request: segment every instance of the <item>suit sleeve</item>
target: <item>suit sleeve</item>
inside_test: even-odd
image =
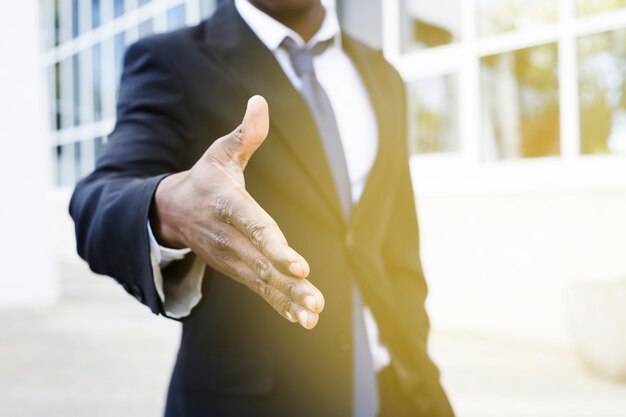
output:
[[[132,45],[126,53],[117,109],[117,122],[94,172],[77,184],[72,197],[69,210],[74,221],[78,254],[87,261],[94,272],[114,277],[127,292],[146,305],[155,313],[161,312],[162,306],[155,286],[150,256],[150,246],[146,225],[153,196],[160,181],[168,174],[186,169],[190,163],[186,145],[190,139],[190,113],[181,84],[155,52],[152,41],[148,39]]]

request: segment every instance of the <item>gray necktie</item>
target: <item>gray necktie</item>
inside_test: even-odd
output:
[[[322,52],[331,44],[333,40],[319,43],[311,48],[300,48],[293,39],[286,37],[281,45],[289,54],[294,71],[301,81],[301,93],[308,105],[318,128],[329,166],[332,173],[343,214],[346,221],[350,218],[352,207],[351,185],[347,169],[345,156],[335,116],[330,100],[316,77],[313,62],[313,56]],[[353,314],[354,378],[353,413],[354,417],[375,417],[378,412],[378,394],[377,383],[367,336],[363,314],[363,303],[358,289],[355,283],[353,290]]]

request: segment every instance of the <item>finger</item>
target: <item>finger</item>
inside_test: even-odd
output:
[[[324,307],[325,301],[322,294],[310,281],[300,278],[293,278],[282,273],[271,264],[268,259],[262,256],[255,258],[256,254],[251,258],[241,260],[254,268],[259,278],[268,283],[296,303],[306,308],[314,313],[321,313]]]
[[[319,314],[311,311],[301,306],[276,288],[263,276],[259,276],[255,270],[240,260],[236,259],[232,256],[225,255],[221,257],[217,269],[221,272],[232,278],[236,281],[245,285],[251,290],[257,293],[283,317],[293,323],[297,322],[306,329],[313,329],[319,320]]]
[[[284,274],[275,267],[267,257],[263,254],[244,236],[237,230],[231,226],[227,226],[228,229],[218,232],[213,232],[208,234],[209,238],[213,241],[214,246],[245,263],[255,271],[257,277],[268,283],[280,291],[285,295],[295,302],[315,313],[321,313],[324,307],[325,301],[322,294],[310,281],[300,278],[294,278]]]
[[[247,238],[254,246],[270,260],[272,264],[282,272],[298,278],[306,278],[310,270],[309,265],[303,257],[288,245],[286,238],[276,223],[262,207],[243,189],[238,189],[214,201],[214,211],[219,219],[227,225],[231,225]]]
[[[282,273],[271,264],[268,259],[260,254],[252,254],[252,256],[241,260],[254,269],[257,277],[279,291],[285,296],[300,306],[304,307],[314,313],[320,314],[324,307],[325,301],[322,294],[310,281],[300,278],[293,278]],[[242,251],[245,253],[250,251]]]
[[[256,282],[259,294],[281,315],[291,321],[290,318],[295,318],[300,325],[307,329],[311,329],[315,327],[319,320],[319,314],[311,311],[303,307],[296,303],[292,302],[291,298],[287,296],[267,282],[257,278]]]
[[[215,141],[207,151],[206,155],[223,163],[234,162],[243,170],[244,170],[250,158],[263,142],[267,136],[269,129],[269,110],[266,100],[261,96],[256,95],[250,98],[248,102],[247,107],[242,124],[229,134]]]

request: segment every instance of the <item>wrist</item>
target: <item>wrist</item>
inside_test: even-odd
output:
[[[184,173],[177,173],[165,177],[158,185],[153,198],[149,214],[150,227],[158,243],[162,246],[174,249],[186,248],[185,240],[181,231],[181,222],[185,217],[180,211],[176,191],[180,189],[180,186],[184,177]]]

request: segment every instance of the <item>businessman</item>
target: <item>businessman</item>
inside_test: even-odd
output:
[[[117,123],[95,171],[77,185],[69,208],[75,222],[78,251],[94,271],[114,277],[127,291],[155,313],[182,321],[182,339],[168,394],[166,416],[395,416],[449,417],[454,414],[440,384],[438,370],[427,355],[428,320],[424,305],[427,290],[419,259],[418,229],[408,164],[404,82],[382,56],[341,32],[334,10],[317,0],[237,0],[222,2],[213,16],[197,26],[142,40],[131,46],[126,54],[118,105]]]

